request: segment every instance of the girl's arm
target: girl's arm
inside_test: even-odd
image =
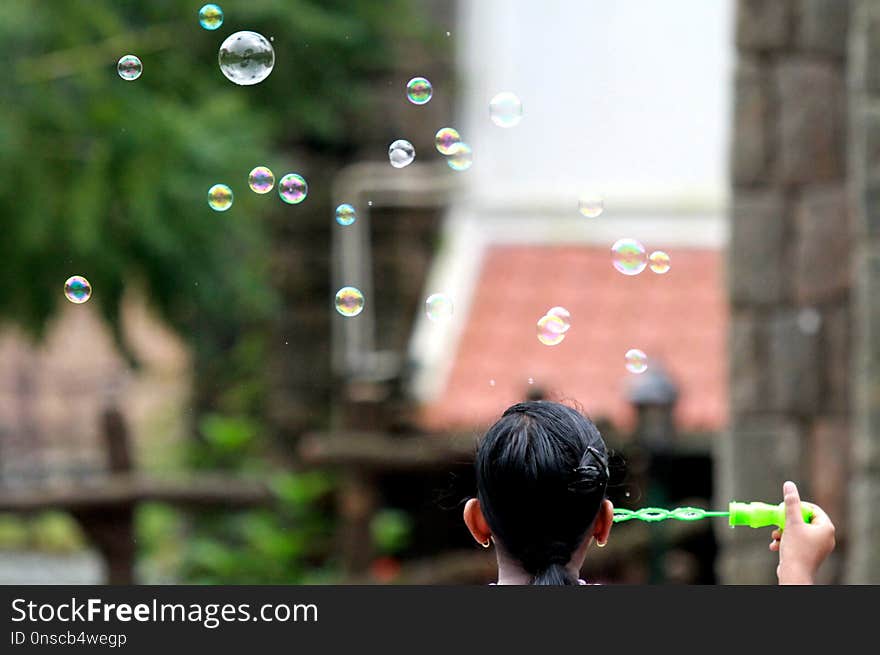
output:
[[[786,514],[784,530],[775,530],[772,534],[771,551],[779,552],[779,563],[777,570],[779,584],[813,584],[816,570],[831,552],[835,546],[834,525],[824,511],[812,503],[813,517],[811,523],[805,523],[801,511],[801,503],[798,491],[794,483],[789,481],[783,485],[783,490]]]

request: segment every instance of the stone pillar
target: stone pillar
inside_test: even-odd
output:
[[[849,107],[850,116],[849,187],[855,242],[853,255],[855,275],[853,311],[854,349],[852,360],[853,399],[852,470],[849,479],[849,499],[851,510],[849,529],[850,547],[845,569],[845,581],[851,584],[880,582],[880,467],[880,147],[880,8],[880,4],[870,0],[855,0],[850,42]]]
[[[845,521],[849,439],[849,394],[848,390],[851,234],[846,197],[846,79],[849,2],[845,0],[741,0],[737,2],[735,100],[731,157],[732,195],[728,280],[732,317],[729,337],[731,426],[718,443],[716,504],[737,500],[780,501],[783,480],[797,481],[803,496],[831,509],[837,522]],[[767,551],[770,530],[719,527],[719,579],[726,583],[775,583],[776,556]],[[823,568],[821,581],[831,582],[840,579],[838,560]]]

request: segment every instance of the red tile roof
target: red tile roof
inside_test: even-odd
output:
[[[651,360],[660,362],[680,389],[675,419],[684,431],[717,431],[725,426],[728,415],[726,341],[728,314],[723,281],[723,252],[713,249],[669,248],[672,268],[663,276],[646,269],[638,276],[623,276],[612,267],[608,248],[592,246],[502,246],[491,247],[485,256],[466,323],[444,390],[420,412],[422,423],[430,429],[479,428],[491,423],[509,405],[524,398],[530,389],[529,379],[555,399],[575,399],[593,419],[607,418],[624,431],[634,426],[634,413],[625,392],[635,376],[626,370],[623,356],[630,347],[644,350]],[[550,308],[559,304],[571,312],[571,328],[558,346],[544,346],[536,339],[536,321]]]

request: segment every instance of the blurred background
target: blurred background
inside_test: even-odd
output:
[[[880,194],[880,5],[868,0],[652,0],[522,2],[429,0],[224,0],[220,29],[202,29],[198,3],[174,0],[6,1],[0,7],[4,83],[0,87],[0,381],[0,583],[246,583],[483,584],[495,578],[494,554],[475,545],[461,521],[462,502],[475,492],[471,467],[475,441],[508,405],[529,397],[578,403],[626,464],[627,475],[608,492],[617,507],[725,507],[730,500],[779,502],[786,478],[828,511],[837,526],[838,548],[820,572],[822,583],[880,583],[880,421]],[[583,576],[603,583],[773,583],[776,571],[767,530],[733,529],[717,521],[618,524],[606,550],[590,552]],[[256,30],[275,47],[275,68],[259,85],[237,86],[223,76],[216,56],[224,38],[240,30]],[[294,206],[248,189],[248,171],[260,165],[306,177],[309,196]],[[611,244],[630,237],[671,257],[669,272],[622,275],[612,265]],[[456,172],[433,145],[441,127],[455,127],[474,152],[471,168]],[[538,341],[535,324],[554,305],[570,311],[570,329],[556,346]],[[506,129],[490,119],[489,102],[505,90],[522,100],[522,121]],[[334,309],[334,294],[346,285],[363,291],[364,311],[348,318]],[[68,303],[62,288],[71,275],[85,275],[94,290],[88,303]],[[387,146],[399,138],[413,143],[416,161],[403,169],[389,165]],[[455,307],[447,320],[429,321],[424,302],[433,293],[445,293]],[[205,195],[218,182],[235,192],[230,210],[213,212]],[[407,101],[407,80],[429,78],[434,94],[426,105]],[[126,53],[142,59],[143,75],[121,80],[115,62]],[[647,353],[647,371],[630,373],[624,354],[635,347]],[[358,220],[346,227],[333,220],[338,204],[353,204]],[[579,200],[599,197],[605,210],[594,218],[579,213]]]

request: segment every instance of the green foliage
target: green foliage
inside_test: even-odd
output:
[[[94,286],[93,302],[118,329],[119,301],[128,281],[138,280],[165,317],[207,357],[225,351],[242,326],[266,316],[275,308],[275,295],[268,280],[265,220],[271,214],[292,216],[296,208],[282,207],[276,196],[258,197],[246,188],[246,173],[257,164],[267,164],[279,174],[298,164],[300,148],[345,149],[359,118],[370,111],[371,85],[394,57],[389,45],[407,23],[407,3],[340,0],[245,0],[223,3],[226,21],[215,33],[200,28],[197,18],[198,4],[170,0],[8,1],[0,3],[0,53],[5,65],[0,94],[0,211],[4,236],[0,241],[0,276],[11,283],[0,297],[0,316],[39,333],[62,300],[62,282],[72,274],[84,274]],[[272,74],[261,84],[241,88],[224,79],[216,60],[221,40],[238,29],[251,29],[273,37],[277,61]],[[217,181],[229,184],[236,194],[232,209],[215,214],[206,204],[206,190]],[[114,68],[119,57],[132,52],[143,60],[144,74],[136,81],[122,81]]]
[[[310,580],[333,581],[334,575],[325,562],[333,525],[323,504],[334,484],[326,474],[310,472],[301,474],[282,473],[270,477],[270,487],[277,492],[276,505],[268,509],[212,513],[191,517],[166,506],[150,505],[140,509],[138,520],[138,541],[142,554],[141,572],[147,582],[173,582],[181,580],[194,583],[233,584],[301,583]]]
[[[85,538],[75,520],[64,512],[47,511],[28,518],[11,515],[0,515],[0,550],[33,550],[49,553],[69,553],[82,549],[85,544]]]
[[[408,546],[410,542],[412,527],[412,520],[406,512],[390,508],[378,511],[371,522],[370,529],[372,538],[377,551],[384,554],[396,554]]]

